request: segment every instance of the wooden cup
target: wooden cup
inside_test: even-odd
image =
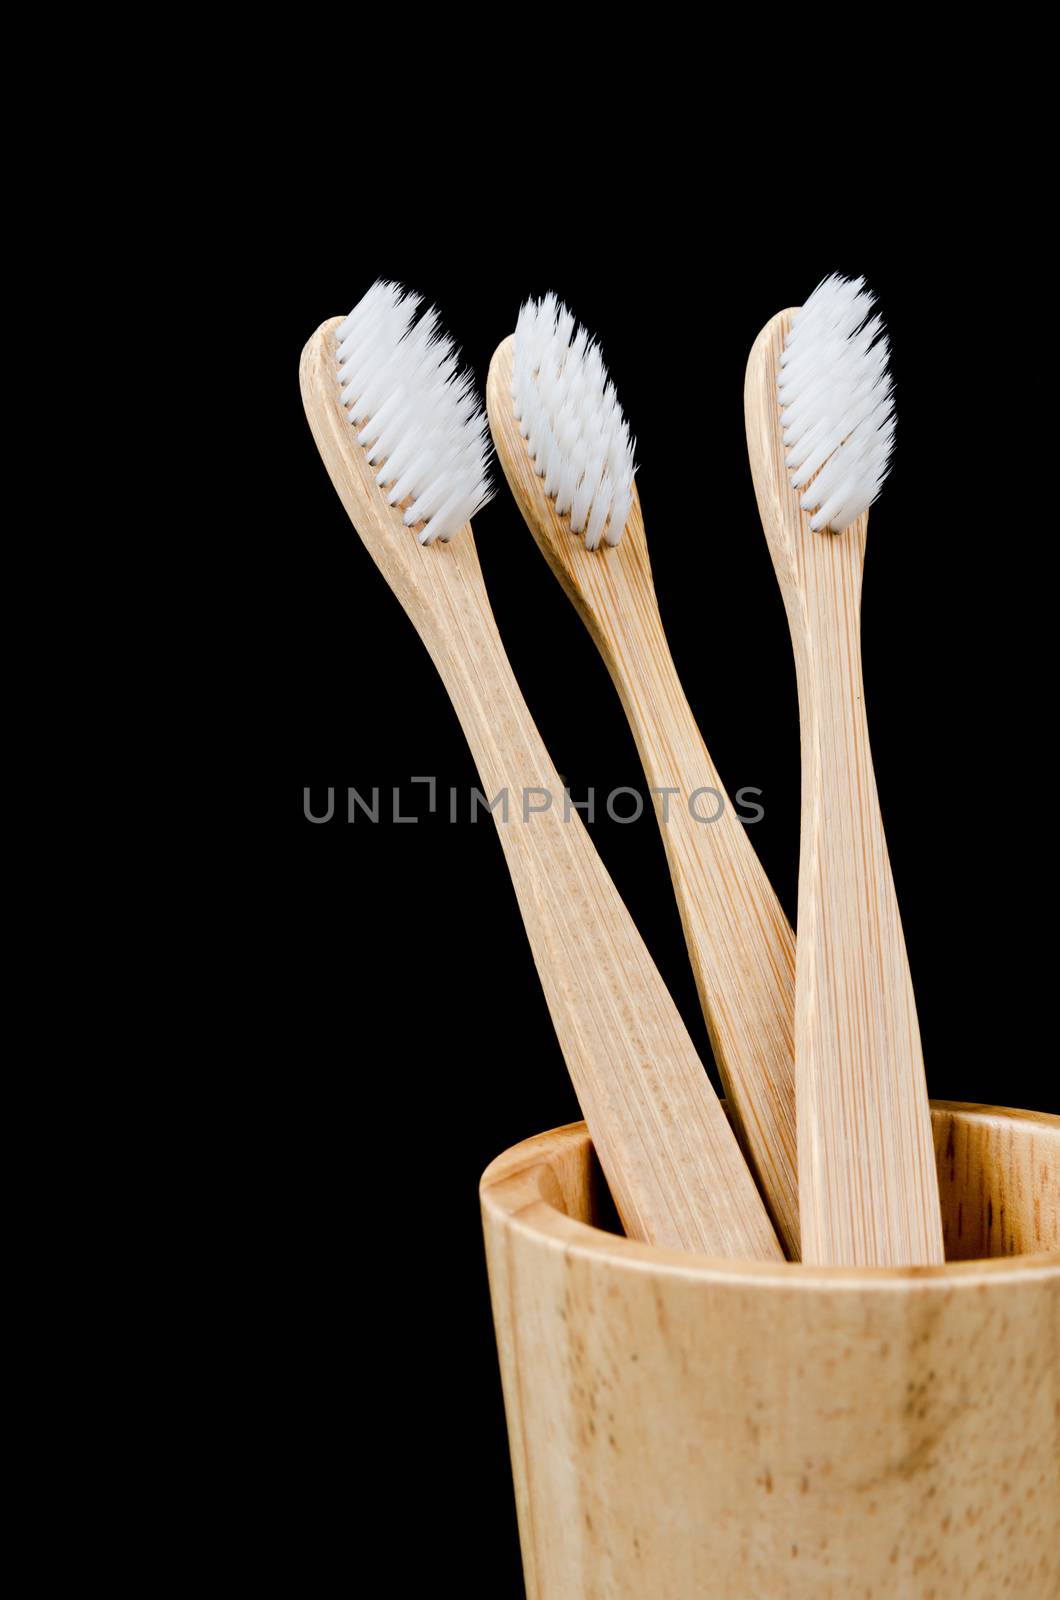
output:
[[[487,1256],[506,1407],[528,1600],[1015,1600],[1057,1600],[1060,1585],[1060,1117],[936,1101],[931,1109],[946,1242],[946,1265],[911,1269],[847,1268],[720,1260],[638,1244],[598,1226],[607,1204],[584,1123],[559,1129],[513,1147],[491,1164],[480,1183]]]

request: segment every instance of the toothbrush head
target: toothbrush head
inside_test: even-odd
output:
[[[421,313],[423,301],[395,284],[378,280],[334,331],[335,359],[341,406],[370,465],[378,468],[374,477],[388,504],[401,510],[405,526],[415,530],[420,544],[449,540],[493,494],[488,472],[489,430],[469,374],[460,372],[456,349],[442,331],[434,309]]]
[[[803,491],[800,502],[814,532],[829,527],[838,533],[851,525],[875,499],[889,470],[895,426],[893,387],[887,366],[889,344],[880,315],[869,315],[875,299],[861,277],[853,280],[832,274],[824,279],[794,316],[781,357],[777,387],[786,461],[793,487]]]
[[[586,548],[619,544],[633,504],[634,444],[598,347],[553,293],[538,302],[528,301],[520,310],[513,342],[511,389],[514,413],[535,470],[560,516],[569,516],[571,531],[583,535]]]

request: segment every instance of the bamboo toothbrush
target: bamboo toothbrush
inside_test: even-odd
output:
[[[860,604],[868,509],[887,473],[895,423],[885,335],[862,282],[832,277],[825,279],[800,311],[783,311],[767,324],[752,349],[746,374],[745,409],[750,461],[760,513],[786,605],[797,668],[802,736],[802,814],[795,1028],[802,1256],[808,1262],[896,1266],[942,1262],[942,1231],[925,1075],[912,984],[881,818],[865,717],[860,646]]]
[[[565,307],[552,295],[522,307],[514,334],[494,354],[487,385],[487,409],[497,453],[517,503],[536,541],[594,638],[620,694],[654,798],[695,977],[716,1060],[743,1144],[789,1257],[799,1256],[794,1050],[795,947],[791,929],[706,750],[672,662],[654,591],[629,434],[598,350]]]
[[[300,379],[305,410],[325,467],[359,535],[416,627],[446,685],[490,799],[507,792],[516,808],[531,788],[555,797],[551,809],[495,819],[553,1021],[590,1133],[625,1229],[632,1238],[719,1255],[779,1259],[781,1253],[749,1171],[684,1025],[576,812],[564,821],[559,802],[564,788],[534,726],[500,640],[486,594],[468,518],[486,498],[486,422],[432,311],[414,321],[420,301],[405,299],[394,285],[376,284],[348,317],[323,323],[302,352]]]

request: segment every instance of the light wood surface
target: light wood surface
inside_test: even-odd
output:
[[[745,406],[748,447],[759,509],[787,609],[797,669],[802,741],[802,808],[795,1030],[800,1209],[803,1261],[888,1266],[942,1261],[943,1242],[923,1060],[912,983],[879,806],[865,715],[860,639],[860,605],[868,513],[843,533],[812,532],[785,467],[776,388],[779,360],[792,311],[774,317],[754,344],[746,372]]]
[[[593,637],[619,692],[653,796],[694,974],[714,1054],[740,1137],[789,1257],[799,1258],[799,1239],[794,1060],[795,946],[793,934],[700,735],[672,659],[657,604],[638,493],[619,546],[589,550],[555,509],[533,467],[513,414],[511,396],[512,338],[507,338],[493,356],[487,386],[487,410],[498,457],[516,501],[538,545]]]
[[[584,1126],[561,1129],[516,1146],[492,1164],[482,1179],[481,1198],[528,1600],[1002,1600],[1058,1600],[1060,1578],[1060,1118],[938,1103],[933,1111],[943,1210],[948,1222],[965,1219],[957,1249],[1023,1250],[1027,1254],[908,1270],[708,1261],[652,1249],[592,1227],[598,1178]]]
[[[635,1239],[738,1257],[779,1259],[780,1247],[742,1155],[679,1014],[577,814],[563,820],[563,786],[534,725],[502,646],[484,587],[470,524],[448,544],[420,545],[382,494],[339,404],[331,339],[338,317],[320,327],[303,352],[300,377],[307,418],[333,483],[362,540],[416,627],[446,686],[473,753],[487,800],[508,789],[512,802],[508,822],[494,815],[548,1006],[571,1077],[624,1226]],[[528,789],[546,790],[554,797],[552,807],[523,820],[522,797]],[[474,970],[457,962],[453,974],[468,1006],[475,1006]],[[498,1037],[498,1071],[512,1071],[511,1040]]]

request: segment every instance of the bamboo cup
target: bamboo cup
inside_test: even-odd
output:
[[[528,1600],[1001,1600],[1056,1600],[1060,1580],[1060,1117],[936,1101],[931,1111],[946,1245],[946,1265],[914,1268],[850,1268],[715,1260],[634,1242],[599,1227],[606,1200],[584,1124],[559,1129],[512,1148],[491,1164],[480,1183],[485,1239],[507,1415]]]

